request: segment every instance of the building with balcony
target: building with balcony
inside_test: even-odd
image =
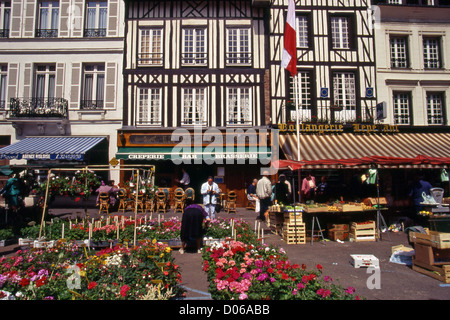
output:
[[[56,138],[73,137],[104,137],[101,144],[102,152],[93,157],[78,158],[77,163],[98,163],[106,164],[115,155],[117,146],[117,130],[122,126],[122,71],[124,38],[123,31],[124,5],[120,0],[96,1],[62,0],[58,1],[13,0],[0,2],[0,24],[3,28],[0,32],[0,139],[3,146],[17,143],[31,137],[52,137]],[[17,157],[7,156],[12,163],[24,163],[19,154]],[[50,159],[46,161],[35,158],[27,161],[30,164],[49,163]]]

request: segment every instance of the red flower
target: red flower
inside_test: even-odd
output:
[[[301,266],[302,270],[306,270],[306,268],[307,268],[305,264],[301,264],[303,265]]]
[[[121,287],[120,291],[120,295],[123,297],[125,297],[127,293],[130,289],[131,288],[127,285],[125,285]]]
[[[96,287],[97,285],[98,284],[94,281],[92,282],[90,282],[88,286],[89,291],[90,290]]]
[[[35,282],[36,287],[38,288],[45,284],[46,284],[47,277],[46,279],[46,277],[42,277],[42,278],[36,281]]]
[[[24,287],[28,285],[29,285],[30,281],[30,280],[26,278],[22,278],[19,284],[20,284],[20,286]]]
[[[323,269],[322,265],[318,264],[317,264],[316,268],[319,270],[323,270]]]

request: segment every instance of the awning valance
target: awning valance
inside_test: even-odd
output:
[[[450,164],[450,133],[411,133],[362,135],[347,133],[336,135],[300,135],[300,162],[297,158],[297,135],[280,135],[280,146],[287,160],[307,168],[321,168],[368,165],[375,164],[387,167],[410,166],[440,166]],[[280,167],[289,163],[279,160]]]
[[[83,161],[86,153],[106,138],[104,137],[28,137],[24,139],[8,146],[0,149],[0,159],[6,159],[10,160],[15,159],[38,160],[68,160]]]
[[[194,147],[190,148],[186,147],[119,147],[118,151],[116,155],[116,159],[133,160],[179,160],[190,159],[213,160],[240,159],[249,160],[267,159],[271,157],[270,148],[254,147],[233,148],[229,150],[225,147],[221,148],[207,147]]]

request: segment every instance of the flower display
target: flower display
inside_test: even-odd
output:
[[[305,300],[326,299],[359,299],[354,293],[354,289],[344,289],[338,285],[334,284],[332,278],[328,276],[323,277],[323,268],[319,263],[313,271],[308,271],[305,265],[291,264],[284,249],[266,245],[245,243],[240,241],[225,242],[203,249],[203,270],[207,273],[210,284],[209,291],[214,299],[225,300],[233,299],[240,300],[259,300],[263,299],[278,300],[294,300],[301,299]]]
[[[178,285],[182,282],[178,266],[173,261],[170,248],[166,245],[153,241],[146,241],[133,248],[118,246],[96,252],[89,252],[84,248],[77,246],[74,242],[68,243],[61,242],[57,247],[48,249],[20,251],[14,256],[0,259],[0,292],[9,293],[16,299],[30,300],[101,299],[109,300],[118,299],[141,299],[148,298],[149,293],[156,286],[161,297],[170,298],[179,296],[183,294],[183,289]]]

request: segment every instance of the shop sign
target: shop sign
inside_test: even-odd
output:
[[[303,124],[303,123],[299,125],[299,132],[302,133],[317,133],[321,134],[328,133],[342,133],[344,130],[344,126],[341,124]],[[282,132],[296,132],[296,126],[295,124],[291,124],[281,123],[282,124],[278,124],[278,129]]]
[[[367,125],[359,124],[353,124],[353,132],[356,133],[399,133],[398,125],[380,124]]]

